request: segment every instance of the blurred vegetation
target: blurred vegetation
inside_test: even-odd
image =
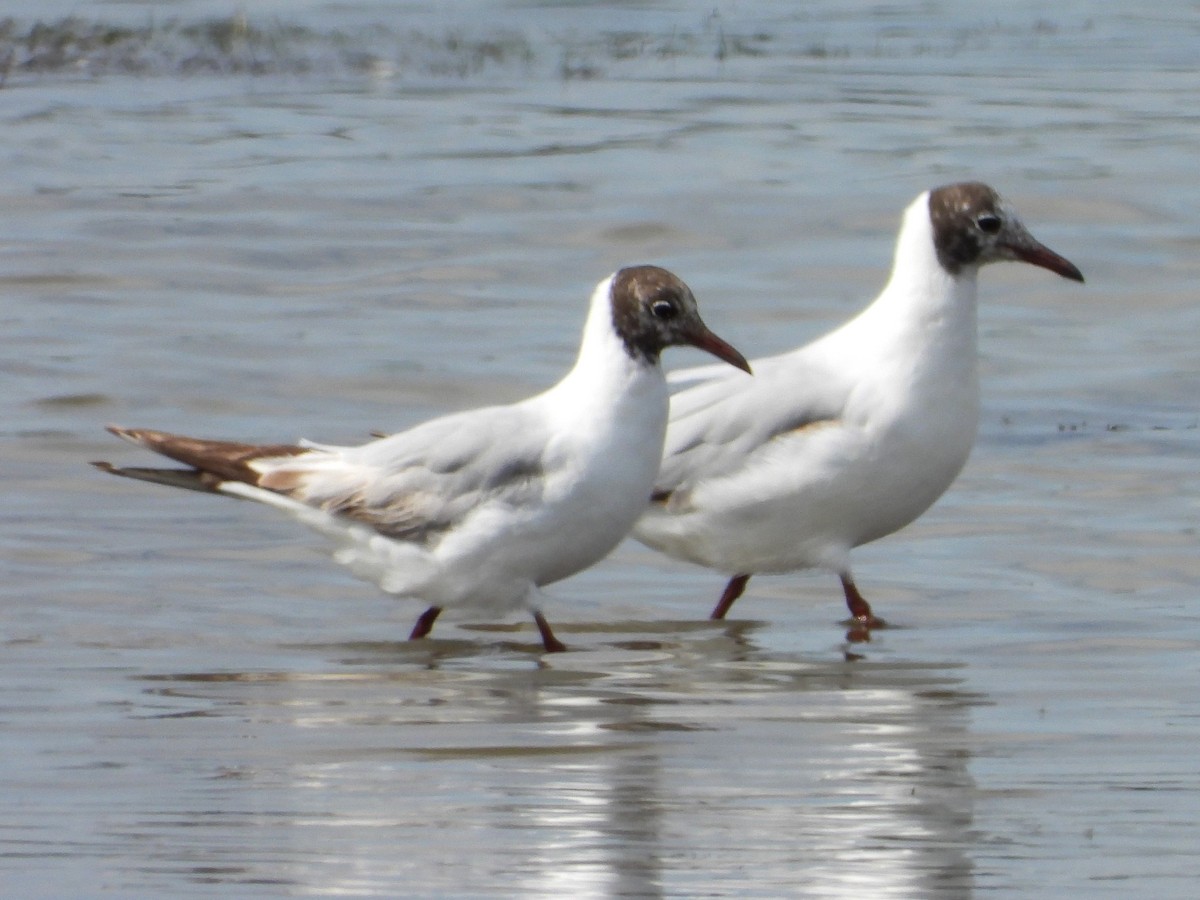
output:
[[[384,77],[407,75],[466,78],[488,72],[525,69],[540,63],[564,79],[600,77],[612,66],[628,60],[673,60],[685,57],[721,62],[738,56],[763,56],[772,39],[768,34],[732,35],[710,22],[703,22],[696,31],[656,35],[630,31],[554,37],[540,36],[537,48],[527,36],[515,31],[491,31],[475,35],[462,28],[434,34],[417,30],[396,30],[383,25],[347,30],[321,31],[280,21],[259,23],[241,14],[195,22],[152,20],[141,26],[119,26],[72,17],[29,25],[12,18],[0,19],[0,85],[16,76],[97,77],[107,75],[177,76],[198,75],[360,75]],[[810,55],[828,55],[822,47]]]
[[[435,36],[418,32],[393,32],[381,27],[358,33],[318,31],[282,22],[257,24],[240,15],[197,22],[153,22],[139,27],[117,26],[74,18],[23,25],[11,18],[0,20],[0,71],[5,79],[21,73],[77,75],[134,74],[146,75],[358,73],[373,74],[415,69],[423,74],[469,76],[492,66],[527,65],[533,61],[533,51],[522,35],[498,34],[478,38],[455,32]]]

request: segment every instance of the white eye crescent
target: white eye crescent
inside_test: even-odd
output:
[[[1001,229],[1003,224],[1001,218],[991,213],[982,213],[976,218],[975,223],[980,230],[987,234],[997,234]]]
[[[669,320],[674,318],[678,315],[679,310],[676,304],[667,300],[657,300],[651,303],[650,311],[655,318],[662,320]]]

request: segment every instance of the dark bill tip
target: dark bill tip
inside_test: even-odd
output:
[[[1080,270],[1070,261],[1041,244],[1035,243],[1029,246],[1016,246],[1012,248],[1016,256],[1023,261],[1049,270],[1065,278],[1082,283],[1086,280]]]
[[[741,353],[728,343],[709,330],[705,328],[690,337],[689,344],[709,353],[749,374],[753,374],[750,365]]]

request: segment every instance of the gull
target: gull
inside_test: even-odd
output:
[[[418,599],[427,605],[409,637],[425,638],[444,607],[462,607],[499,615],[522,607],[532,612],[546,652],[564,650],[537,604],[539,588],[579,572],[607,555],[628,533],[651,492],[663,446],[670,398],[659,355],[667,346],[693,345],[749,373],[745,358],[702,323],[691,289],[674,274],[656,266],[625,267],[599,282],[592,295],[577,360],[566,376],[549,390],[514,404],[476,409],[433,419],[403,432],[357,446],[335,446],[303,441],[293,444],[256,444],[200,439],[151,430],[108,426],[112,434],[183,464],[183,468],[128,468],[97,461],[98,469],[129,478],[256,501],[283,511],[335,542],[335,559],[390,594]]]
[[[673,396],[663,460],[648,507],[632,532],[638,540],[672,557],[716,569],[730,578],[710,618],[722,620],[754,574],[818,568],[838,574],[851,617],[851,640],[869,640],[870,628],[882,625],[854,583],[849,560],[851,549],[894,532],[916,519],[942,495],[963,468],[976,438],[979,413],[976,310],[978,269],[992,262],[1020,260],[1082,283],[1084,277],[1074,265],[1033,238],[1009,204],[986,184],[961,182],[921,193],[904,212],[890,278],[880,296],[850,321],[801,348],[752,362],[756,378],[736,381],[707,366],[673,374],[689,386]]]

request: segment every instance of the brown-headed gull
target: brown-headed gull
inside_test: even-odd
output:
[[[335,558],[389,593],[418,599],[427,605],[410,637],[425,637],[444,607],[463,607],[498,615],[523,607],[533,612],[546,651],[564,650],[537,605],[538,588],[570,576],[600,560],[627,535],[653,489],[667,424],[668,392],[659,353],[668,346],[692,344],[749,373],[744,356],[704,326],[691,291],[676,275],[655,266],[632,266],[617,271],[594,289],[576,364],[555,387],[519,403],[467,411],[435,419],[400,433],[351,448],[310,443],[261,445],[191,438],[157,431],[109,426],[113,434],[184,464],[185,468],[124,468],[103,461],[94,465],[114,474],[172,486],[254,500],[282,510],[336,542]]]
[[[648,508],[633,530],[636,538],[663,553],[721,571],[731,578],[711,617],[723,619],[754,573],[781,573],[815,566],[839,574],[851,617],[851,639],[867,639],[871,627],[880,625],[855,585],[849,565],[850,550],[902,528],[926,511],[952,483],[966,462],[976,436],[979,414],[976,308],[978,270],[986,263],[1024,261],[1082,283],[1077,267],[1033,238],[1008,203],[984,183],[959,183],[921,193],[904,213],[890,279],[879,297],[852,320],[815,341],[787,353],[754,361],[755,379],[730,379],[708,366],[675,374],[690,386],[673,396],[662,466]]]

